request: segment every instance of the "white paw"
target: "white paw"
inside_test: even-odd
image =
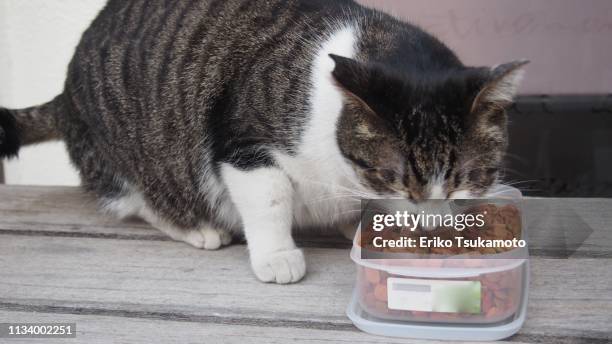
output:
[[[182,241],[188,244],[197,248],[203,248],[204,246],[204,239],[203,234],[196,230],[190,230],[185,233],[186,234],[181,234],[181,238],[173,238],[173,239]]]
[[[231,234],[227,231],[223,230],[219,230],[208,227],[204,227],[200,229],[200,232],[204,238],[204,243],[203,248],[207,250],[216,250],[222,246],[226,246],[231,242],[232,238]]]
[[[258,279],[264,282],[274,282],[280,284],[284,284],[297,282],[305,275],[306,267],[304,256],[300,249],[292,249],[272,253],[259,257],[251,257],[253,270]]]
[[[232,240],[231,234],[227,231],[214,229],[210,227],[202,227],[201,229],[188,231],[184,236],[183,241],[197,248],[209,250],[214,250],[218,249],[222,246],[230,244]]]

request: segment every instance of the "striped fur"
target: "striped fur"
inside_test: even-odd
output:
[[[521,63],[507,64],[494,69],[465,67],[445,45],[416,27],[347,0],[110,0],[82,37],[71,62],[63,93],[46,105],[22,110],[3,110],[0,115],[0,145],[3,156],[15,154],[19,145],[61,137],[65,140],[72,160],[80,171],[85,188],[98,195],[107,208],[123,216],[139,215],[173,237],[199,247],[214,248],[226,243],[227,231],[240,231],[246,221],[264,226],[272,223],[250,220],[248,199],[255,203],[258,195],[240,196],[244,193],[260,192],[274,209],[280,199],[294,202],[294,224],[307,226],[336,224],[355,220],[354,196],[367,197],[398,195],[418,201],[423,198],[482,193],[495,181],[506,144],[504,107],[515,93]],[[251,250],[255,273],[263,280],[292,283],[303,275],[303,258],[289,239],[284,246]],[[290,262],[285,273],[269,269],[279,261]],[[244,190],[253,180],[272,183]],[[294,192],[282,194],[274,186]]]

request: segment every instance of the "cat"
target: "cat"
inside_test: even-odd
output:
[[[122,218],[137,215],[172,238],[202,249],[216,249],[230,243],[234,234],[246,237],[252,269],[259,280],[284,284],[299,281],[306,273],[305,257],[292,238],[292,228],[318,227],[355,228],[359,218],[359,200],[365,198],[401,197],[416,203],[429,198],[461,198],[483,196],[497,181],[507,143],[505,108],[512,103],[527,61],[510,62],[493,68],[464,66],[452,51],[434,37],[415,26],[349,0],[110,0],[83,35],[70,64],[63,92],[49,103],[25,109],[0,111],[0,157],[14,157],[22,145],[57,139],[65,140],[72,161],[79,171],[84,188],[99,197],[102,207]]]

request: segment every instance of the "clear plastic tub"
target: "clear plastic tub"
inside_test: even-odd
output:
[[[400,252],[400,258],[393,252],[388,259],[362,259],[359,232],[355,239],[351,255],[357,266],[357,276],[353,299],[346,313],[356,326],[364,331],[382,335],[416,338],[466,340],[493,340],[505,338],[517,332],[524,322],[527,299],[529,272],[527,247],[517,248],[504,252],[483,254],[475,258],[464,258],[455,255],[438,259],[430,258],[419,258]],[[496,199],[509,200],[520,210],[520,191],[510,188],[505,188],[496,191]],[[527,236],[523,220],[521,237]]]

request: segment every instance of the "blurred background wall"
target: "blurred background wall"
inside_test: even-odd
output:
[[[0,0],[0,104],[5,107],[19,108],[46,102],[62,91],[68,63],[81,34],[104,4],[105,0]],[[79,181],[78,175],[70,163],[63,142],[53,142],[23,148],[19,154],[19,158],[4,162],[5,183],[12,184],[78,185]]]
[[[612,1],[604,0],[359,0],[364,4],[377,7],[418,24],[439,37],[455,50],[465,63],[477,65],[493,65],[518,58],[532,59],[522,93],[584,94],[595,93],[612,93]],[[105,0],[0,0],[0,104],[7,107],[24,107],[47,101],[61,91],[67,65],[80,35],[104,4]],[[22,149],[18,160],[4,162],[5,180],[10,184],[74,185],[79,183],[77,174],[69,163],[63,143],[47,143]]]
[[[471,65],[496,65],[513,59],[526,58],[531,60],[521,91],[528,94],[595,94],[612,92],[612,15],[612,1],[607,0],[395,0],[358,0],[363,4],[385,10],[420,26],[429,32],[433,33],[455,51],[464,63]]]

